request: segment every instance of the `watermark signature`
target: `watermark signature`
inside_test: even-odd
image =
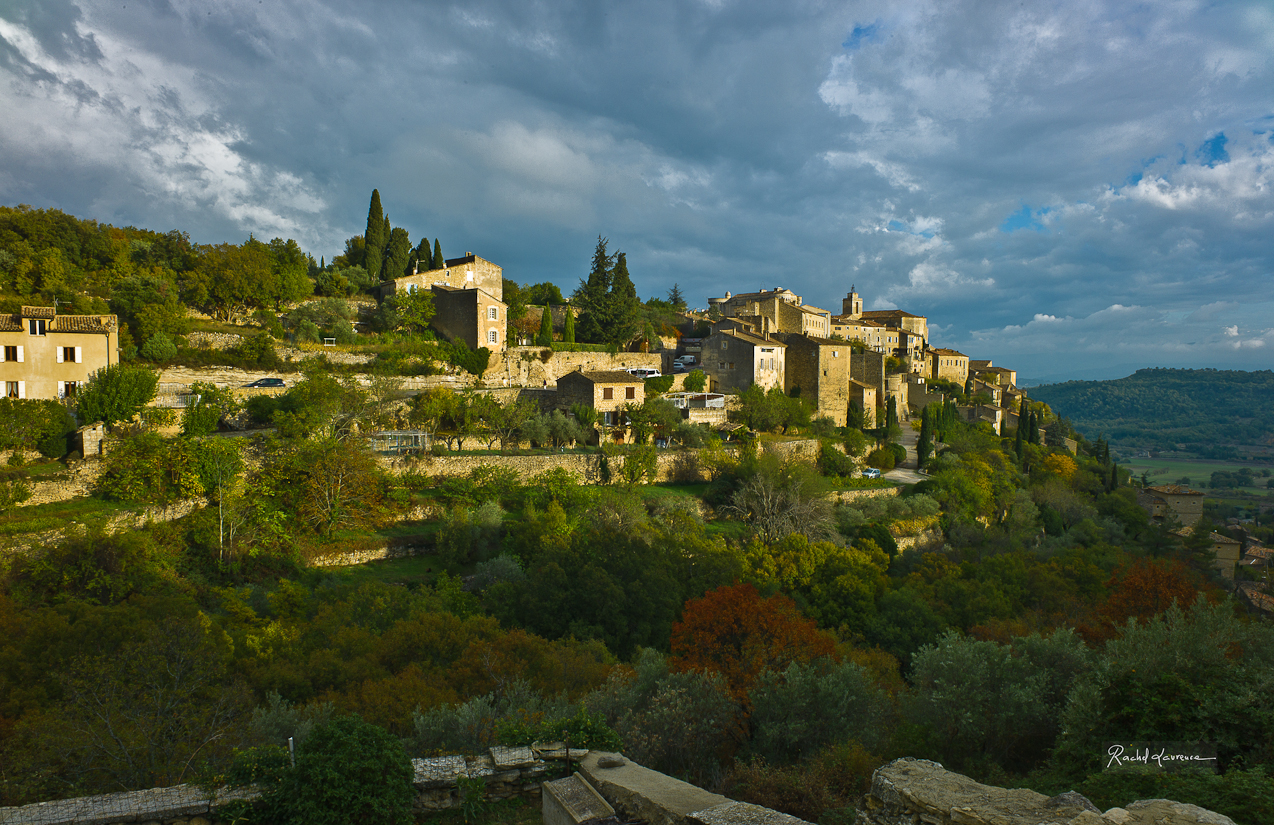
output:
[[[1217,758],[1215,744],[1199,742],[1129,742],[1125,743],[1108,743],[1106,747],[1104,770],[1112,772],[1147,773],[1170,772],[1216,772]]]

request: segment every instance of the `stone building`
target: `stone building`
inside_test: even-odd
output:
[[[928,360],[925,371],[926,377],[948,380],[963,387],[968,379],[968,368],[969,360],[968,356],[951,349],[941,348],[935,348],[927,351],[926,356]]]
[[[727,294],[724,300],[714,304],[725,317],[753,318],[763,316],[769,320],[768,330],[772,332],[807,334],[825,337],[831,336],[831,313],[826,310],[804,304],[801,297],[784,288],[776,287],[775,289],[735,295]],[[765,327],[758,326],[757,332],[765,332]]]
[[[557,379],[557,406],[567,412],[578,404],[591,407],[599,413],[599,424],[609,427],[621,426],[624,422],[622,416],[622,408],[627,404],[640,405],[645,401],[644,380],[622,370],[606,370],[602,371],[579,371],[568,373]]]
[[[788,395],[798,395],[815,406],[814,417],[830,417],[837,426],[845,426],[848,411],[851,350],[847,342],[807,335],[782,334],[778,337],[786,344],[784,390]]]
[[[784,388],[786,344],[776,338],[757,335],[735,329],[725,329],[712,333],[704,342],[700,367],[709,379],[708,389],[713,392],[738,392],[756,384],[767,390],[773,387]]]
[[[436,313],[431,323],[435,329],[450,340],[463,340],[472,349],[487,347],[494,355],[506,351],[507,305],[480,288],[458,289],[444,285],[434,285],[432,289]]]
[[[876,427],[877,418],[878,396],[876,387],[855,379],[849,379],[847,389],[849,402],[856,404],[863,412],[863,427],[868,428]]]
[[[1138,490],[1137,498],[1138,504],[1149,513],[1152,521],[1164,523],[1176,520],[1184,527],[1192,527],[1202,516],[1204,493],[1193,490],[1183,485],[1173,484],[1142,488]]]
[[[502,267],[469,252],[463,257],[446,260],[443,268],[424,271],[383,282],[380,286],[381,301],[400,293],[413,293],[424,288],[432,291],[436,311],[431,326],[449,340],[462,340],[472,349],[487,347],[494,355],[506,351],[507,305],[502,301],[503,289]]]
[[[464,257],[447,259],[443,268],[415,272],[411,275],[383,282],[381,286],[381,298],[388,297],[413,285],[420,289],[426,289],[436,286],[446,286],[455,289],[482,289],[498,300],[503,299],[503,279],[501,267],[467,251]]]
[[[50,399],[73,397],[94,371],[119,363],[118,320],[115,315],[58,315],[54,307],[22,307],[19,313],[0,316],[0,386],[7,398]]]

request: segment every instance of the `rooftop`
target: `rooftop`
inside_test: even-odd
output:
[[[1179,495],[1204,496],[1204,492],[1195,491],[1183,485],[1172,484],[1170,485],[1162,485],[1145,488],[1148,492],[1152,492],[1170,495]]]
[[[715,334],[728,335],[746,341],[755,345],[769,346],[786,347],[784,343],[775,338],[766,338],[756,335],[733,329],[727,330],[724,329]]]
[[[645,383],[643,379],[621,370],[606,370],[602,371],[580,371],[563,376],[563,380],[577,374],[596,384],[638,384]]]

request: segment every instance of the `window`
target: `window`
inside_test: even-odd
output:
[[[42,336],[46,335],[46,319],[29,319],[29,334],[35,336]]]
[[[3,360],[7,362],[18,362],[23,361],[20,352],[22,348],[17,346],[5,346],[3,349]]]
[[[58,382],[58,398],[73,398],[77,395],[78,382],[71,381],[65,382]]]
[[[488,331],[488,342],[492,344],[498,343],[498,332],[494,329]]]
[[[604,425],[609,426],[613,426],[615,423],[615,412],[608,411],[603,413],[603,421]]]
[[[734,362],[728,362],[728,369],[733,370],[735,367]]]
[[[718,368],[723,370],[726,369],[726,362],[718,362],[719,364]]]
[[[493,306],[488,308],[488,320],[498,320],[498,309]]]
[[[15,381],[9,381],[5,383],[5,397],[12,399],[16,399],[21,397],[19,382]]]
[[[57,363],[82,363],[82,347],[67,346],[69,347],[59,347],[57,350]]]
[[[635,387],[625,387],[625,398],[630,400],[635,398]]]
[[[721,342],[721,349],[724,351],[728,349],[728,343],[724,338]]]
[[[614,391],[612,387],[604,387],[603,390],[603,400],[613,400],[613,395]]]

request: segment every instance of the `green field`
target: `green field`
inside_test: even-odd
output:
[[[1211,460],[1168,459],[1135,458],[1122,465],[1138,478],[1144,473],[1148,474],[1149,479],[1153,485],[1176,483],[1183,478],[1190,478],[1189,486],[1197,490],[1211,492],[1207,486],[1212,473],[1216,471],[1234,472],[1246,466],[1256,472],[1270,469],[1268,465],[1243,462],[1230,462]],[[1270,491],[1266,488],[1260,487],[1232,488],[1255,494],[1264,494]]]

